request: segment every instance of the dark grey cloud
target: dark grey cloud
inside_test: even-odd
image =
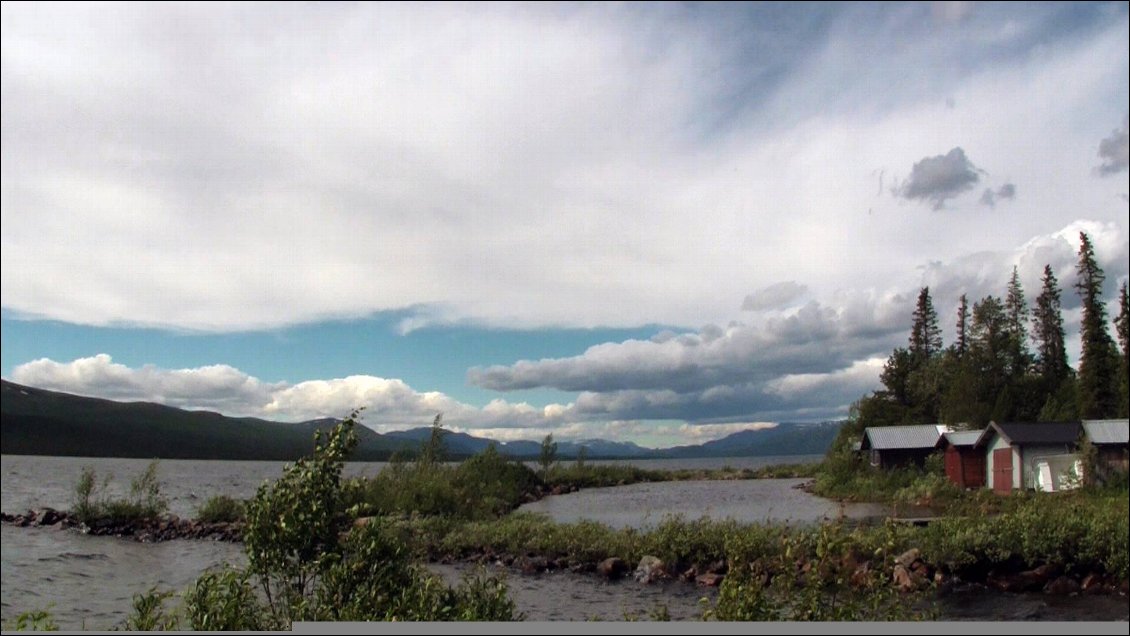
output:
[[[980,199],[980,203],[994,208],[998,200],[1010,200],[1015,198],[1016,188],[1014,184],[1006,183],[994,191],[992,188],[986,188],[983,193]]]
[[[955,147],[945,154],[925,158],[915,163],[908,179],[894,190],[896,195],[909,200],[922,200],[930,202],[935,210],[941,209],[947,200],[955,197],[973,188],[980,180],[982,171],[969,160],[961,147]]]
[[[759,311],[784,308],[802,296],[808,291],[807,287],[793,281],[786,281],[770,285],[746,296],[742,304],[742,311]]]
[[[1098,155],[1102,160],[1102,164],[1096,169],[1101,176],[1109,176],[1126,170],[1130,164],[1130,139],[1128,139],[1128,120],[1124,119],[1121,129],[1113,130],[1111,135],[1101,140],[1099,146]]]
[[[472,368],[467,374],[470,383],[487,389],[504,391],[549,387],[561,390],[606,394],[637,391],[653,398],[669,391],[676,403],[697,392],[722,391],[745,385],[760,387],[789,374],[824,374],[846,368],[858,360],[885,353],[892,341],[891,336],[906,329],[907,318],[895,322],[884,320],[888,313],[909,315],[911,307],[900,296],[878,300],[860,294],[836,309],[812,301],[794,312],[772,316],[757,325],[732,324],[723,330],[711,325],[698,332],[670,335],[650,340],[631,340],[594,346],[577,356],[534,361],[524,360],[514,364]],[[888,312],[886,304],[899,303],[899,311]]]

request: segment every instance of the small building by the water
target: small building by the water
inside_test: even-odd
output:
[[[936,450],[940,436],[950,430],[948,426],[939,424],[923,425],[867,427],[861,442],[861,452],[867,455],[872,465],[883,468],[912,465],[922,466],[928,456]]]
[[[985,454],[983,450],[979,449],[976,445],[983,431],[980,430],[945,432],[937,442],[939,449],[943,451],[945,472],[948,479],[959,487],[964,489],[981,488],[985,486]]]
[[[1095,448],[1100,478],[1111,470],[1125,472],[1130,471],[1130,419],[1108,419],[1106,420],[1084,420],[1082,424],[1086,437]]]
[[[1076,451],[1082,428],[1080,422],[1028,423],[999,423],[991,422],[976,441],[976,447],[984,453],[986,485],[998,493],[1008,493],[1014,490],[1034,489],[1043,490],[1059,490],[1077,486],[1080,479],[1080,469]]]

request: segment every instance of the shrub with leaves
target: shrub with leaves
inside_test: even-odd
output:
[[[99,484],[95,470],[85,466],[75,487],[72,512],[82,523],[90,523],[97,520],[107,519],[121,521],[158,518],[168,510],[168,502],[161,492],[159,479],[157,475],[158,461],[153,459],[142,474],[132,480],[128,498],[110,498],[107,493],[112,475],[106,475]]]
[[[4,625],[4,630],[21,631],[59,631],[59,628],[48,609],[41,609],[21,613],[12,620]]]
[[[243,521],[246,516],[244,502],[226,495],[218,495],[209,498],[199,509],[197,513],[197,519],[207,523],[229,523]]]
[[[234,569],[202,576],[186,597],[186,615],[194,629],[286,629],[295,621],[442,620],[514,620],[516,616],[503,583],[496,579],[469,581],[454,590],[411,560],[409,550],[389,526],[377,518],[356,524],[349,514],[341,475],[347,455],[356,445],[356,411],[326,435],[316,434],[314,454],[287,467],[279,480],[264,484],[248,504],[244,543],[249,563],[246,571]]]

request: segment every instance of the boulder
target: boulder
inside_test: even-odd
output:
[[[601,561],[597,568],[599,573],[607,579],[612,580],[618,579],[628,572],[628,565],[621,559],[617,557],[612,557]]]
[[[1045,592],[1051,594],[1064,596],[1078,594],[1081,589],[1080,584],[1072,578],[1067,576],[1060,576],[1047,584],[1045,588]]]
[[[701,575],[696,578],[696,582],[700,585],[711,587],[718,587],[724,579],[724,575],[712,572],[708,572]]]
[[[870,576],[870,562],[864,562],[855,568],[850,578],[850,582],[852,586],[857,588],[866,587],[868,584]]]
[[[1084,593],[1091,594],[1102,593],[1104,584],[1104,576],[1095,573],[1091,573],[1084,577],[1081,583],[1081,588]]]
[[[36,524],[42,526],[51,526],[63,521],[66,515],[52,508],[47,507],[40,509],[37,513]]]
[[[726,574],[728,571],[728,566],[726,560],[719,560],[712,563],[707,567],[706,572],[714,574]]]
[[[926,583],[925,579],[921,576],[912,572],[901,564],[896,564],[893,569],[892,574],[892,580],[900,592],[910,592],[922,588]]]
[[[645,583],[650,583],[665,577],[665,567],[663,561],[657,557],[648,555],[643,557],[637,567],[635,573],[636,580]]]
[[[912,548],[901,554],[895,559],[896,564],[903,566],[905,568],[910,569],[914,562],[920,559],[920,550],[916,548]]]
[[[523,574],[538,574],[548,569],[548,561],[545,557],[537,556],[521,558],[520,561],[520,568]]]

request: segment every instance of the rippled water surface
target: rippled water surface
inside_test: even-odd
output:
[[[66,530],[4,526],[0,528],[0,603],[5,622],[23,611],[48,608],[63,629],[107,629],[121,623],[129,612],[132,596],[154,587],[181,591],[206,569],[223,563],[245,563],[240,544],[183,540],[150,545],[111,537],[93,537]],[[841,506],[812,496],[794,487],[803,480],[763,480],[757,481],[669,482],[590,490],[546,499],[524,507],[566,522],[587,517],[613,525],[641,527],[660,521],[664,515],[730,517],[745,521],[774,521],[798,524],[842,517],[859,519],[886,512],[881,506]],[[715,590],[679,583],[645,585],[629,580],[611,583],[592,575],[558,572],[529,576],[508,572],[512,598],[530,620],[621,620],[627,616],[644,618],[661,605],[677,620],[698,618],[702,612],[701,598],[714,598]],[[150,463],[146,460],[2,456],[2,510],[11,513],[44,506],[70,508],[72,488],[84,465],[90,465],[101,475],[113,473],[119,493]],[[941,598],[942,618],[988,620],[1127,620],[1126,597],[1049,597],[1042,595],[1006,595],[974,590]],[[214,494],[249,497],[264,480],[280,476],[283,463],[169,460],[159,463],[160,482],[174,514],[191,517],[201,503]],[[630,463],[657,468],[757,467],[773,461],[769,457],[736,459],[639,461]],[[471,566],[434,564],[431,569],[455,582]],[[348,464],[347,474],[375,474],[383,463]],[[778,458],[791,463],[799,458]]]
[[[876,504],[853,504],[843,505],[811,495],[797,487],[807,481],[802,479],[769,479],[765,480],[693,481],[642,483],[610,488],[585,489],[574,493],[547,498],[522,506],[519,510],[547,514],[557,522],[573,522],[586,519],[617,527],[648,527],[660,522],[666,515],[679,514],[691,519],[706,516],[717,519],[728,518],[743,522],[774,522],[794,524],[811,523],[841,518],[866,519],[884,516],[888,511],[888,507]]]

